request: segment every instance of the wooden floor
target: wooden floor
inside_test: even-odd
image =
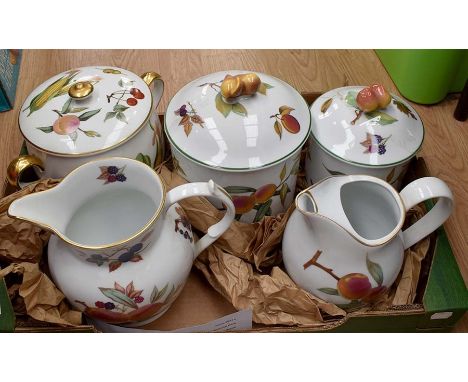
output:
[[[34,88],[53,75],[71,68],[88,65],[110,65],[126,68],[137,73],[153,70],[161,74],[165,82],[165,91],[158,110],[163,112],[169,101],[179,88],[191,80],[214,71],[230,69],[248,69],[265,72],[283,79],[300,91],[324,91],[347,84],[367,84],[380,81],[391,91],[399,94],[395,86],[373,51],[367,50],[328,50],[322,51],[301,50],[297,51],[285,50],[149,50],[31,50],[24,52],[19,81],[15,109],[9,112],[0,113],[0,178],[4,179],[7,165],[18,153],[23,139],[17,125],[18,111],[24,99]],[[454,193],[456,205],[454,213],[444,225],[466,284],[468,280],[468,122],[458,122],[452,117],[457,99],[449,98],[434,106],[413,105],[425,123],[425,141],[421,154],[425,159],[432,175],[439,177],[448,183]],[[468,315],[466,314],[454,330],[468,332]]]

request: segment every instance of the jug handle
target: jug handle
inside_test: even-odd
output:
[[[42,172],[45,169],[42,160],[35,156],[31,155],[20,155],[11,161],[7,168],[7,179],[10,185],[18,189],[20,189],[30,183],[22,183],[21,178],[22,173],[29,168],[39,168]]]
[[[446,183],[439,179],[434,177],[425,177],[416,180],[406,186],[400,193],[406,211],[420,203],[429,199],[438,198],[438,200],[431,210],[427,212],[424,216],[404,231],[403,236],[404,248],[407,249],[434,231],[445,222],[451,213],[453,208],[453,195]]]
[[[208,182],[199,182],[184,184],[174,188],[166,194],[166,211],[173,204],[183,199],[194,196],[207,196],[216,198],[220,200],[226,208],[226,212],[223,218],[217,223],[209,227],[206,234],[195,243],[195,258],[205,249],[215,241],[229,228],[235,217],[235,208],[231,198],[225,190],[211,180]]]

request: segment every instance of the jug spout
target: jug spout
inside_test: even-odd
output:
[[[58,190],[59,186],[55,187],[55,188],[45,191],[27,195],[12,202],[8,210],[8,216],[15,218],[22,219],[41,226],[52,231],[61,231],[65,230],[67,205],[66,200]]]
[[[325,218],[333,222],[362,244],[372,247],[383,245],[392,239],[400,230],[404,222],[405,210],[400,196],[389,184],[377,178],[363,175],[350,175],[348,176],[335,176],[324,179],[298,194],[296,198],[296,206],[301,213],[310,219]]]

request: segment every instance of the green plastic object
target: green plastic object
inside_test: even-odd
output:
[[[379,49],[375,51],[398,89],[403,96],[411,101],[422,104],[433,104],[442,101],[448,93],[457,92],[461,92],[465,83],[468,78],[468,50],[446,49],[435,50],[425,49],[408,50],[402,49]]]

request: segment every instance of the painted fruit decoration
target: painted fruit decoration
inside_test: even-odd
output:
[[[185,134],[188,138],[192,130],[193,125],[196,124],[203,128],[204,128],[204,122],[203,118],[199,116],[194,108],[190,102],[186,102],[189,106],[190,110],[187,110],[187,105],[183,104],[180,108],[174,111],[175,115],[182,117],[179,122],[179,126],[183,126]]]
[[[99,289],[105,298],[101,300],[96,301],[93,306],[88,306],[84,301],[74,300],[77,303],[85,307],[84,313],[93,318],[114,324],[121,324],[129,322],[147,320],[170,305],[177,296],[180,290],[181,286],[174,287],[169,291],[169,284],[166,284],[160,291],[155,285],[149,298],[143,296],[143,290],[136,290],[132,281],[125,287],[114,281],[114,288],[108,288],[100,287]],[[146,299],[150,300],[147,303]]]
[[[381,110],[389,105],[392,99],[390,93],[381,85],[375,84],[364,88],[358,92],[354,91],[348,91],[344,98],[344,100],[347,104],[355,109],[355,118],[349,123],[354,126],[359,119],[363,114],[368,120],[372,120],[379,125],[386,125],[391,124],[397,121],[397,118]],[[330,101],[328,99],[322,106],[323,110],[327,110],[331,103],[327,105],[325,103]],[[401,112],[402,108],[397,106]],[[404,105],[398,101],[398,104]]]
[[[277,115],[276,113],[269,118],[276,118],[273,126],[276,133],[281,140],[283,132],[283,129],[292,134],[297,134],[300,130],[300,125],[297,119],[293,116],[290,113],[296,109],[286,105],[284,105],[279,107]]]
[[[53,112],[57,114],[58,118],[53,122],[52,126],[46,126],[38,127],[36,128],[46,134],[53,133],[60,135],[67,135],[74,142],[76,142],[79,132],[90,138],[101,137],[99,132],[92,130],[87,130],[81,127],[82,122],[85,122],[99,113],[102,109],[90,110],[88,112],[86,107],[82,107],[76,106],[72,98],[68,97],[60,110],[54,109]]]
[[[110,183],[119,182],[124,182],[128,179],[127,178],[124,173],[125,168],[126,166],[119,168],[116,166],[100,166],[100,169],[101,173],[96,179],[105,181],[103,184],[105,185]]]
[[[383,272],[380,265],[371,261],[366,254],[366,265],[369,273],[377,284],[377,286],[373,288],[368,276],[361,273],[350,273],[340,277],[335,274],[331,268],[329,268],[318,262],[319,258],[323,251],[317,250],[313,257],[303,265],[304,270],[312,266],[318,267],[336,280],[336,288],[327,287],[319,288],[317,289],[322,292],[329,295],[335,295],[340,296],[346,299],[351,300],[351,304],[358,302],[363,302],[370,303],[374,302],[387,291],[387,287],[383,285]]]
[[[265,216],[270,216],[272,213],[271,206],[273,201],[273,197],[279,196],[283,207],[285,206],[286,198],[290,191],[287,181],[291,176],[296,176],[299,170],[300,157],[299,155],[294,162],[288,174],[287,173],[287,167],[285,163],[279,175],[280,182],[278,185],[274,184],[266,184],[258,188],[243,186],[228,186],[224,189],[231,195],[236,212],[236,219],[239,220],[243,214],[248,213],[253,210],[257,211],[253,221],[254,222],[260,221]]]
[[[364,152],[362,153],[377,153],[380,155],[382,155],[386,153],[386,145],[387,141],[391,138],[391,135],[387,137],[382,137],[381,135],[375,134],[366,133],[366,139],[359,143],[366,148]]]
[[[141,90],[137,88],[133,87],[134,81],[126,78],[122,77],[118,82],[119,89],[106,96],[108,103],[115,102],[112,111],[107,112],[105,116],[104,121],[105,122],[111,119],[115,118],[119,121],[124,123],[128,123],[127,115],[126,117],[125,111],[132,107],[134,107],[138,104],[138,100],[141,100],[145,98],[145,96]]]

